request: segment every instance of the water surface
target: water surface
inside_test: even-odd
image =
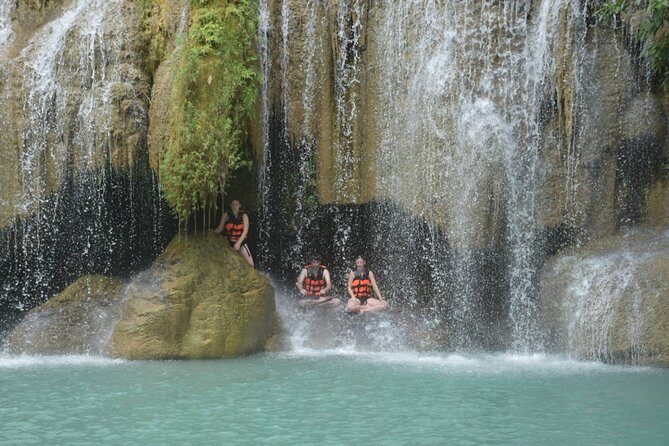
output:
[[[69,357],[0,356],[0,389],[3,395],[0,410],[0,445],[58,444],[77,445],[156,444],[164,445],[249,444],[379,444],[383,445],[514,444],[664,445],[669,434],[669,374],[666,370],[610,366],[549,356],[475,355],[400,353],[367,353],[305,350],[293,353],[265,354],[236,360],[133,362],[94,357]]]

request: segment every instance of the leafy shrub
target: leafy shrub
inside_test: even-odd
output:
[[[260,75],[256,61],[256,38],[258,7],[257,0],[191,0],[191,20],[187,42],[181,48],[180,66],[172,93],[170,113],[174,118],[174,127],[160,167],[160,180],[165,196],[183,224],[198,209],[211,207],[219,194],[223,193],[232,173],[252,165],[252,158],[246,146],[248,121],[253,116],[260,83]]]

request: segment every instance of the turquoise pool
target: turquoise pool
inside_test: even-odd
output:
[[[0,388],[2,392],[0,445],[121,445],[320,444],[436,445],[463,444],[666,445],[669,438],[669,371],[657,369],[611,366],[550,356],[473,355],[418,353],[363,353],[341,350],[320,351],[307,349],[299,352],[267,354],[232,360],[143,362],[118,361],[100,357],[72,356],[43,357],[0,355]]]

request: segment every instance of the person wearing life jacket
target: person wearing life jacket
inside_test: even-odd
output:
[[[329,306],[335,306],[341,304],[341,299],[328,294],[332,287],[330,274],[328,269],[321,261],[319,254],[312,255],[309,263],[302,268],[297,280],[296,285],[301,295],[304,296],[298,303],[299,306],[304,308],[318,305]]]
[[[374,273],[366,269],[366,260],[360,255],[355,262],[356,268],[349,273],[348,284],[348,292],[350,297],[347,303],[346,310],[349,313],[357,313],[361,314],[382,311],[388,308],[388,304],[383,298],[376,282]]]
[[[230,213],[224,212],[218,226],[214,231],[220,234],[225,230],[225,234],[231,246],[242,255],[245,260],[253,267],[254,261],[247,243],[247,238],[249,231],[249,219],[247,213],[241,209],[241,205],[239,201],[235,199],[230,202]]]

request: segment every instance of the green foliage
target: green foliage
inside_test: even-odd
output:
[[[627,7],[629,0],[606,0],[595,13],[601,19],[607,19],[619,14],[624,11]]]
[[[669,88],[669,0],[604,0],[596,12],[596,16],[601,20],[610,19],[619,15],[631,9],[643,10],[643,19],[637,34],[638,41],[645,43],[643,52],[648,59],[654,72],[662,77],[662,81],[665,88]]]
[[[192,0],[192,19],[187,43],[182,50],[181,64],[172,93],[172,113],[175,118],[172,138],[161,163],[160,177],[165,196],[181,220],[186,221],[197,209],[213,206],[218,195],[223,193],[232,173],[252,165],[251,157],[246,147],[248,121],[255,109],[260,77],[256,62],[257,0],[217,1]]]

